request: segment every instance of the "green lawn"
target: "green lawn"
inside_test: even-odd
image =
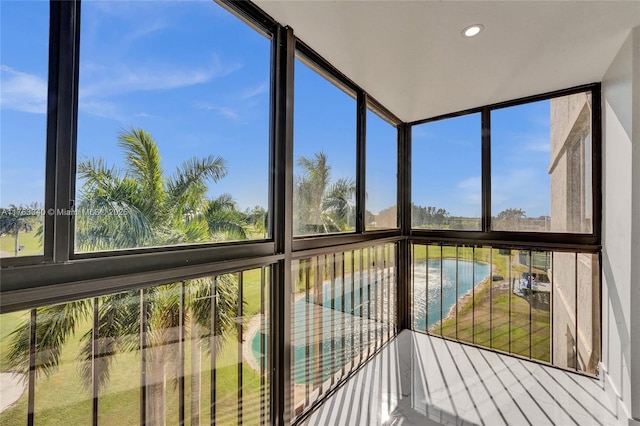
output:
[[[80,325],[76,334],[64,345],[58,370],[53,375],[37,379],[35,402],[35,420],[37,424],[49,425],[70,424],[90,424],[92,405],[91,392],[84,388],[78,370],[80,363],[77,358],[80,346],[80,336],[89,330],[90,324],[86,322]],[[140,408],[140,354],[136,352],[124,352],[110,356],[111,364],[109,382],[102,391],[99,400],[99,421],[103,424],[131,425],[139,424]],[[227,337],[216,362],[216,398],[217,424],[237,424],[237,398],[239,361],[237,335],[232,331]],[[210,399],[211,361],[204,348],[200,350],[202,370],[196,377],[191,374],[192,342],[188,334],[185,346],[185,386],[186,416],[189,424],[191,393],[191,381],[199,377],[201,384],[201,423],[208,423],[210,416]],[[256,424],[259,418],[260,398],[260,374],[243,362],[242,367],[243,389],[242,402],[243,416],[248,424]],[[243,272],[246,321],[260,309],[260,269]],[[0,336],[2,352],[0,368],[4,371],[8,368],[3,357],[10,342],[7,336],[29,313],[21,312],[0,315]],[[28,398],[25,392],[16,404],[0,414],[0,425],[22,425],[26,423]],[[178,388],[174,380],[167,383],[167,395],[165,403],[168,424],[177,424],[179,407]]]
[[[498,250],[493,250],[491,256],[494,266],[494,275],[502,275],[507,281],[489,281],[476,287],[474,301],[469,297],[466,303],[458,307],[457,318],[455,312],[442,322],[442,332],[444,336],[507,352],[521,355],[544,361],[550,362],[550,311],[546,309],[538,309],[530,305],[528,298],[513,294],[510,290],[509,278],[519,276],[521,271],[529,269],[520,265],[511,265],[511,275],[508,274],[509,255],[499,255]],[[489,250],[480,250],[476,249],[476,260],[489,261]],[[440,325],[436,324],[431,331],[440,334]],[[456,334],[456,318],[457,320],[457,337]],[[544,271],[533,270],[538,273]]]
[[[31,232],[20,232],[18,241],[20,246],[24,246],[23,250],[19,251],[19,256],[42,255],[42,246],[40,242],[40,237],[36,236],[36,228]],[[0,251],[9,253],[9,256],[13,257],[15,252],[15,241],[12,235],[6,235],[1,237],[0,238]]]
[[[424,261],[427,257],[431,260],[443,258],[457,258],[466,260],[493,264],[492,276],[502,276],[505,281],[499,280],[495,282],[489,278],[487,284],[477,286],[472,304],[469,296],[467,304],[458,308],[458,311],[442,322],[442,332],[443,336],[474,343],[483,346],[528,357],[531,343],[531,358],[550,362],[550,314],[548,310],[531,308],[528,299],[511,293],[509,283],[515,277],[519,277],[521,273],[530,270],[527,266],[515,264],[509,253],[515,254],[515,251],[503,253],[498,249],[478,248],[461,247],[457,249],[451,246],[425,245],[415,244],[412,255],[414,261]],[[436,323],[431,331],[436,334],[440,334],[440,324]],[[534,273],[547,273],[533,268]],[[456,315],[457,317],[457,336],[456,333]],[[509,306],[511,306],[511,315],[509,315]]]
[[[29,315],[29,311],[23,311],[19,312],[16,312],[0,315],[0,371],[6,371],[7,367],[5,363],[5,354],[9,347],[10,343],[9,339],[7,337],[21,322],[28,319]]]

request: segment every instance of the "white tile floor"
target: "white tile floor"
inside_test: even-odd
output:
[[[315,412],[310,416],[305,425],[458,425],[595,425],[627,425],[627,419],[617,419],[600,381],[527,361],[405,330]]]

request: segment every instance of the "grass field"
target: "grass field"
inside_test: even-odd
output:
[[[36,382],[35,407],[35,420],[37,424],[49,425],[70,424],[91,424],[92,402],[91,393],[83,384],[79,371],[80,336],[89,330],[90,322],[79,323],[76,334],[65,343],[61,355],[61,361],[56,372],[48,377],[38,378]],[[238,354],[237,334],[231,332],[226,338],[216,362],[215,390],[216,394],[216,424],[236,424],[238,412],[238,364],[242,362],[242,412],[247,424],[257,424],[260,413],[260,374],[252,369]],[[139,352],[124,352],[109,355],[111,366],[108,384],[101,390],[98,404],[100,424],[132,425],[140,423],[140,382],[141,360]],[[185,384],[186,418],[190,417],[191,382],[197,380],[201,385],[201,421],[208,423],[210,416],[211,386],[211,361],[208,353],[194,345],[187,328],[185,347]],[[260,312],[260,270],[244,271],[245,320]],[[28,318],[28,311],[0,315],[0,369],[4,371],[8,369],[5,358],[6,351],[11,343],[8,336],[20,322]],[[28,398],[25,392],[17,403],[0,414],[0,425],[22,425],[26,423]],[[178,424],[179,397],[177,381],[169,379],[166,384],[165,406],[168,424]],[[201,373],[194,376],[192,372],[191,354],[194,349],[201,359]],[[177,377],[168,370],[167,377]]]
[[[550,358],[550,314],[549,310],[531,308],[527,299],[511,293],[508,286],[497,286],[489,281],[486,285],[476,291],[474,302],[470,301],[457,312],[457,336],[456,332],[456,314],[454,313],[442,323],[442,332],[444,336],[495,349],[549,362]],[[437,334],[440,332],[439,327],[431,331]]]
[[[40,237],[36,236],[36,230],[29,232],[20,232],[18,241],[20,246],[24,246],[24,248],[18,252],[18,256],[24,256],[39,255],[43,253],[40,241]],[[0,237],[0,251],[8,253],[8,256],[13,257],[15,252],[15,241],[13,236],[9,235]]]
[[[477,286],[473,295],[465,297],[444,321],[433,326],[430,331],[435,334],[467,342],[544,361],[550,362],[550,311],[531,303],[527,297],[522,297],[511,293],[511,283],[514,277],[520,277],[521,273],[530,270],[527,266],[516,264],[510,252],[502,253],[499,249],[476,248],[475,252],[470,248],[442,247],[442,253],[440,246],[415,245],[413,253],[414,262],[427,259],[427,249],[429,259],[440,259],[441,253],[443,258],[456,258],[493,264],[492,277],[499,276],[503,278],[493,282],[490,278]],[[536,273],[546,273],[546,271],[531,269]]]

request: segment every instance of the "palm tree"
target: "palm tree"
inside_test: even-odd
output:
[[[91,390],[93,367],[97,373],[98,388],[102,389],[108,384],[111,364],[118,353],[144,351],[148,392],[146,407],[148,424],[165,425],[166,421],[164,408],[167,383],[178,383],[180,362],[177,343],[180,323],[189,324],[192,363],[191,398],[191,424],[199,424],[201,356],[203,350],[215,357],[219,353],[227,335],[236,325],[236,312],[238,304],[238,282],[234,274],[218,275],[214,285],[211,277],[149,288],[144,291],[146,311],[141,311],[141,291],[133,291],[101,297],[98,306],[97,355],[94,361],[93,342],[93,327],[81,337],[81,348],[78,355],[79,369],[86,390]],[[63,346],[76,332],[80,325],[92,319],[93,302],[89,298],[62,304],[38,308],[36,315],[36,379],[49,376],[57,371]],[[29,370],[30,324],[27,319],[11,335],[12,341],[5,358],[13,371],[23,374],[26,380]],[[141,321],[143,315],[147,325],[146,344],[143,348],[140,343]],[[187,308],[181,320],[180,297],[182,288]],[[212,300],[215,304],[215,329],[211,330]],[[215,345],[211,347],[211,333],[214,337]]]
[[[0,235],[8,234],[14,237],[14,256],[18,256],[20,250],[19,241],[19,232],[30,232],[34,229],[33,225],[36,218],[35,211],[39,210],[36,203],[29,206],[16,206],[12,204],[7,208],[0,209]]]
[[[229,194],[221,194],[218,198],[207,201],[203,211],[210,235],[217,240],[234,239],[247,239],[247,228],[248,224],[243,213],[238,210],[235,203]]]
[[[220,157],[191,158],[176,169],[172,176],[165,178],[158,147],[151,135],[143,130],[133,128],[119,133],[119,146],[124,150],[126,167],[124,172],[112,167],[108,167],[101,158],[85,160],[78,165],[78,174],[83,183],[83,189],[78,207],[76,227],[76,245],[81,250],[104,250],[196,242],[204,242],[213,236],[218,240],[230,238],[246,239],[246,228],[230,195],[224,194],[214,200],[206,200],[207,180],[216,182],[227,174],[226,161]],[[126,214],[112,214],[122,212]]]
[[[297,234],[338,232],[347,230],[352,224],[352,213],[354,208],[355,182],[351,179],[341,178],[332,183],[331,178],[331,169],[326,154],[321,152],[314,154],[313,158],[302,156],[297,160],[297,164],[302,170],[302,175],[296,177],[294,193],[294,228]]]
[[[267,238],[269,226],[269,216],[267,211],[262,207],[257,205],[251,209],[247,209],[245,213],[248,222],[253,226],[254,232],[258,234],[263,238]]]
[[[125,152],[125,171],[107,166],[101,158],[83,161],[78,166],[78,174],[83,183],[76,224],[76,245],[82,250],[103,250],[178,243],[246,238],[246,224],[231,197],[226,193],[213,200],[206,199],[207,180],[217,181],[227,174],[225,161],[220,157],[193,158],[183,163],[169,178],[165,178],[158,147],[151,135],[143,130],[133,128],[118,135],[119,145]],[[148,391],[147,409],[149,424],[165,424],[164,402],[167,382],[177,380],[179,363],[175,351],[179,324],[189,324],[192,337],[192,351],[200,352],[206,331],[222,337],[234,326],[238,299],[238,283],[234,275],[227,274],[218,277],[215,282],[206,278],[144,289],[145,311],[141,311],[141,290],[104,296],[98,306],[98,359],[93,360],[93,328],[83,335],[79,357],[81,374],[87,387],[92,383],[92,367],[96,368],[99,389],[108,383],[113,354],[125,351],[144,351]],[[84,300],[39,308],[36,312],[36,376],[48,376],[57,370],[63,344],[78,331],[78,325],[92,318],[92,300]],[[9,364],[16,372],[28,373],[30,322],[25,320],[12,334],[12,342],[6,358]],[[192,424],[199,424],[199,387],[192,382]],[[216,338],[214,348],[205,342],[205,349],[215,355],[225,339]],[[146,346],[140,347],[141,319],[144,317]],[[192,364],[192,376],[200,376],[200,361]],[[211,330],[212,300],[215,300],[215,329]],[[184,297],[186,310],[180,311],[180,297]],[[111,214],[115,211],[127,214]]]

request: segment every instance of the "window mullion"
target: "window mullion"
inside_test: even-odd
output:
[[[53,200],[53,207],[48,203],[47,215],[54,218],[48,223],[53,226],[53,232],[46,235],[51,238],[53,262],[68,262],[72,248],[72,222],[74,217],[72,213],[74,206],[72,200],[74,196],[75,161],[75,136],[76,132],[78,67],[80,8],[79,2],[53,2],[58,4],[60,20],[57,34],[58,52],[57,75],[51,77],[56,79],[52,84],[57,86],[54,90],[57,94],[55,115],[50,118],[50,126],[55,126],[54,147],[54,153],[46,160],[54,162],[54,181],[52,185],[53,197],[46,199],[50,204]],[[52,164],[47,164],[49,170]]]
[[[356,138],[356,229],[356,233],[362,233],[365,229],[366,188],[366,129],[367,95],[362,90],[358,90],[357,97]]]
[[[482,148],[481,146],[482,178],[482,232],[490,232],[491,228],[491,132],[490,109],[486,107],[482,109],[481,116]]]

